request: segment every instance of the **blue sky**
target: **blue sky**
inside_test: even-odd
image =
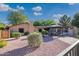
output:
[[[10,4],[6,3],[8,4],[0,4],[0,21],[6,23],[6,24],[9,23],[7,19],[8,19],[8,17],[9,11],[14,10],[12,11],[18,10],[22,10],[27,17],[28,15],[29,21],[32,21],[30,22],[41,19],[49,19],[53,20],[58,21],[59,17],[63,16],[64,14],[68,14],[67,15],[72,17],[76,12],[79,12],[79,4],[69,3],[22,3],[24,4],[20,3],[13,3],[15,4],[11,3]]]

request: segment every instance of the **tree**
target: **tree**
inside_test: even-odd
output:
[[[73,20],[72,21],[72,25],[78,27],[79,27],[79,13],[76,13],[74,16]]]
[[[71,24],[71,18],[66,15],[63,15],[60,19],[59,21],[60,25],[64,26],[66,28],[70,26]]]
[[[36,26],[40,26],[41,24],[41,22],[40,21],[37,21],[33,22],[33,25]]]
[[[18,11],[11,11],[9,15],[8,21],[9,19],[10,23],[14,25],[26,22],[28,19],[22,12]]]
[[[46,26],[56,24],[54,20],[38,20],[40,21],[36,21],[32,24],[35,26]]]
[[[5,28],[5,24],[0,22],[0,30],[4,29]]]

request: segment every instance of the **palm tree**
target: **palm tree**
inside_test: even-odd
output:
[[[59,21],[60,25],[61,25],[66,28],[69,27],[70,27],[71,23],[71,18],[66,15],[63,15],[60,19]]]
[[[60,25],[64,27],[62,30],[62,34],[64,29],[65,32],[68,32],[68,28],[71,27],[71,18],[66,15],[63,15],[60,19],[59,21]]]

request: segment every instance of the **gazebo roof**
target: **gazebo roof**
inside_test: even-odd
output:
[[[39,28],[62,28],[64,26],[58,25],[51,25],[47,26],[36,26]]]

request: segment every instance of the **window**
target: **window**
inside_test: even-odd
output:
[[[19,28],[19,32],[22,33],[24,33],[24,28]]]

